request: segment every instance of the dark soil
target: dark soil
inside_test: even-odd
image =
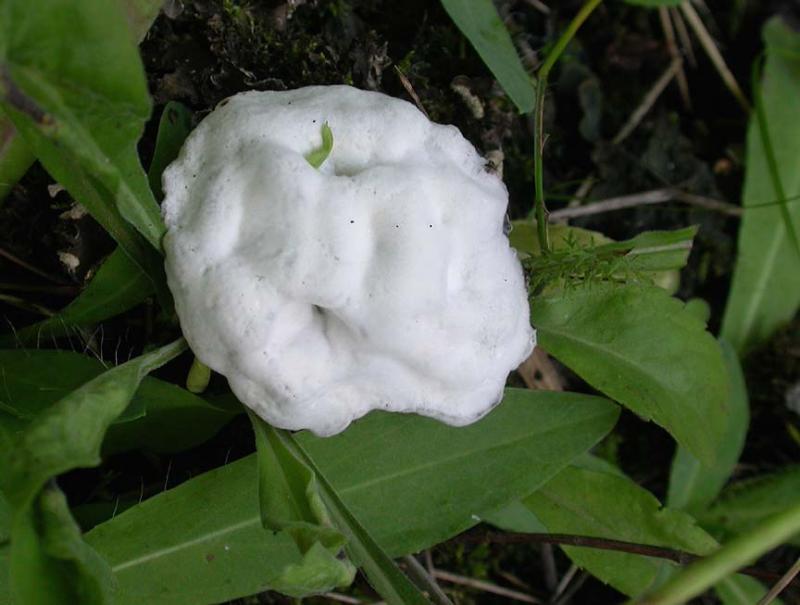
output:
[[[223,99],[242,90],[282,90],[313,84],[349,84],[411,100],[399,74],[407,79],[432,120],[454,124],[485,154],[502,150],[512,218],[526,217],[533,207],[531,119],[520,115],[437,2],[426,0],[320,0],[316,1],[170,0],[141,46],[156,111],[139,146],[146,166],[152,152],[158,118],[166,101],[180,101],[190,108],[198,122]],[[590,174],[597,180],[590,197],[598,199],[670,186],[737,203],[743,175],[742,160],[746,118],[696,44],[697,67],[686,66],[693,109],[686,108],[674,84],[664,92],[638,128],[621,146],[609,142],[671,61],[656,12],[609,0],[596,11],[553,74],[546,112],[545,184],[552,209],[564,204]],[[90,218],[64,218],[72,203],[65,192],[47,192],[52,180],[38,165],[23,179],[0,210],[2,248],[48,275],[44,277],[1,257],[2,282],[45,290],[11,293],[57,310],[73,296],[114,244]],[[678,293],[681,298],[704,297],[712,306],[711,330],[718,328],[735,257],[737,220],[703,210],[668,204],[593,216],[574,223],[622,239],[642,231],[698,224],[701,229]],[[170,458],[138,452],[114,457],[98,471],[72,473],[61,481],[74,505],[86,504],[89,485],[92,501],[135,501],[252,451],[252,437],[245,419],[233,423],[205,446]],[[800,376],[800,333],[797,322],[746,361],[754,418],[739,474],[748,476],[796,461],[800,450],[800,419],[785,408],[785,394]],[[447,543],[431,550],[438,567],[528,592],[546,602],[553,590],[545,584],[545,562],[552,557],[560,577],[571,566],[561,551],[530,546],[469,546]],[[759,31],[766,17],[779,12],[800,23],[800,3],[790,0],[738,2],[708,1],[724,54],[740,83],[749,83],[750,66],[760,49]],[[674,445],[664,432],[625,413],[616,433],[601,449],[643,485],[663,498]],[[548,17],[523,0],[498,0],[498,6],[530,71],[581,3],[569,0],[547,2],[553,9]],[[141,307],[108,323],[101,354],[120,349],[134,355],[143,345],[140,329],[150,311]],[[569,601],[576,605],[618,603],[622,596],[589,577]],[[461,587],[454,594],[457,603],[507,603],[509,599]],[[31,310],[2,304],[6,323],[17,326],[39,319]],[[452,83],[467,88],[485,109],[479,118]],[[187,360],[162,370],[162,375],[185,376]],[[278,595],[266,594],[243,603],[289,602]],[[71,271],[58,256],[72,253],[80,263]],[[372,594],[362,581],[353,590],[354,594]],[[85,525],[97,521],[87,514]],[[571,388],[586,388],[575,380]]]

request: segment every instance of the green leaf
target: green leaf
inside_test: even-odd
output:
[[[46,487],[38,496],[33,506],[19,514],[15,520],[12,546],[8,566],[11,576],[11,590],[16,603],[43,605],[111,605],[115,581],[107,563],[83,541],[78,527],[72,518],[64,495],[56,487]]]
[[[715,586],[715,591],[723,605],[753,605],[759,603],[768,591],[761,583],[751,577],[740,575],[726,577]],[[782,605],[782,601],[778,599],[771,601],[771,605]]]
[[[36,416],[83,385],[100,375],[108,369],[103,363],[94,358],[67,351],[49,350],[0,350],[0,380],[2,384],[0,391],[0,425],[13,433],[29,425]],[[134,397],[134,401],[116,420],[124,422],[143,415],[143,406]]]
[[[192,129],[192,112],[180,102],[170,101],[165,105],[160,119],[153,157],[148,172],[148,179],[151,189],[158,200],[163,199],[164,195],[161,182],[162,172],[177,157],[182,146]]]
[[[127,422],[114,423],[108,430],[103,445],[103,454],[110,454],[137,449],[160,453],[171,453],[184,451],[203,443],[215,435],[225,425],[242,412],[241,408],[232,410],[217,405],[171,383],[148,377],[142,383],[131,405],[143,409],[144,415]]]
[[[187,348],[182,339],[96,376],[40,412],[29,422],[12,434],[3,428],[2,454],[5,462],[4,474],[0,477],[0,486],[11,509],[11,527],[9,563],[11,574],[11,592],[20,603],[62,604],[85,603],[89,605],[109,603],[110,572],[101,558],[82,542],[77,525],[72,521],[63,494],[45,487],[49,479],[75,468],[94,466],[100,462],[100,448],[107,428],[126,409],[144,375],[170,360]]]
[[[738,254],[731,290],[723,319],[721,333],[740,353],[764,341],[778,328],[794,316],[800,304],[800,282],[797,278],[798,255],[788,234],[783,214],[788,209],[797,231],[800,223],[800,204],[780,200],[772,178],[757,119],[752,117],[748,133],[743,205],[747,209],[742,219],[739,233]],[[765,24],[763,32],[767,55],[760,92],[762,107],[769,129],[769,136],[786,196],[791,199],[800,195],[800,129],[794,105],[786,100],[800,97],[800,36],[778,17]],[[768,204],[778,198],[778,204]]]
[[[204,442],[237,414],[238,410],[212,404],[172,384],[150,377],[145,377],[125,411],[118,416],[107,432],[103,447],[105,454],[140,448],[158,452],[171,452],[180,451]],[[43,350],[0,350],[0,426],[10,431],[19,431],[30,423],[38,414],[82,385],[103,374],[107,369],[102,362],[90,357],[67,351]]]
[[[712,554],[691,564],[671,577],[661,586],[649,594],[639,603],[643,605],[680,605],[701,594],[742,567],[751,563],[770,550],[780,545],[800,531],[800,498],[791,507],[765,520],[750,530],[738,536],[726,543]]]
[[[648,231],[628,240],[616,242],[598,232],[562,225],[548,226],[551,243],[551,254],[541,255],[535,224],[528,221],[516,221],[510,236],[511,245],[518,251],[531,279],[533,291],[545,286],[550,290],[567,285],[600,282],[612,280],[636,282],[649,280],[667,290],[679,280],[676,270],[685,266],[697,228],[691,227],[670,231]]]
[[[800,466],[792,466],[773,473],[767,474],[735,483],[725,490],[714,504],[698,515],[703,525],[716,532],[721,532],[725,538],[748,531],[770,517],[783,511],[800,502]],[[800,535],[793,537],[793,542],[800,545]]]
[[[484,419],[468,427],[454,428],[420,416],[373,412],[337,436],[323,439],[302,432],[296,437],[347,506],[390,557],[419,551],[473,526],[483,512],[496,509],[535,490],[577,456],[588,450],[612,428],[619,411],[604,399],[571,393],[554,393],[509,389],[503,402]],[[258,503],[256,457],[251,456],[191,480],[130,509],[87,533],[87,539],[110,563],[121,586],[117,604],[215,603],[267,589],[286,567],[303,560],[291,537],[262,529]]]
[[[0,105],[36,156],[52,176],[103,225],[132,259],[157,282],[164,281],[158,253],[165,227],[138,158],[136,145],[151,111],[144,72],[135,42],[120,6],[103,0],[33,0],[8,0],[3,4],[0,22]]]
[[[521,62],[508,31],[499,16],[491,0],[442,0],[442,5],[462,33],[469,41],[521,113],[529,113],[534,109],[535,89],[531,79]]]
[[[10,507],[0,492],[0,547],[4,544],[8,542],[10,535],[11,514]]]
[[[75,468],[96,466],[100,461],[100,448],[106,431],[113,421],[125,411],[145,375],[180,354],[187,346],[182,339],[107,371],[87,382],[38,414],[23,430],[13,436],[10,450],[6,452],[6,466],[0,485],[13,509],[19,511],[29,506],[47,480],[52,477]]]
[[[325,161],[331,153],[333,146],[333,133],[327,122],[324,122],[321,128],[322,143],[320,147],[308,153],[305,158],[313,168],[319,168]]]
[[[153,293],[152,283],[142,271],[127,255],[121,248],[117,248],[105,261],[86,287],[69,305],[53,316],[4,336],[0,337],[0,345],[9,346],[19,343],[36,343],[56,337],[67,336],[81,329],[127,311],[140,303]]]
[[[348,508],[335,489],[321,472],[318,466],[292,435],[284,431],[279,431],[275,434],[284,443],[286,450],[305,463],[310,470],[312,479],[316,476],[319,486],[319,492],[310,494],[309,502],[313,508],[318,508],[317,517],[327,516],[322,511],[329,513],[333,524],[346,536],[347,551],[359,567],[363,569],[369,582],[389,605],[430,605],[430,601],[420,592],[400,570]]]
[[[348,540],[334,528],[320,495],[315,474],[306,463],[293,453],[286,443],[288,438],[249,411],[256,439],[259,484],[258,491],[262,524],[265,529],[284,531],[291,536],[303,556],[302,563],[288,566],[278,579],[273,580],[273,587],[283,593],[298,597],[327,591],[337,587],[344,587],[352,583],[356,570],[350,562],[337,557]]]
[[[590,536],[679,549],[698,554],[705,554],[716,550],[716,541],[698,527],[692,518],[684,513],[662,507],[654,496],[625,476],[570,466],[541,488],[523,500],[522,504],[549,532]],[[659,580],[668,568],[676,568],[675,564],[664,560],[626,553],[603,551],[590,548],[564,547],[564,551],[578,565],[625,594],[632,596],[640,594]],[[489,517],[489,521],[514,531],[530,531],[531,521],[520,523],[502,512]]]
[[[671,433],[678,442],[703,461],[712,464],[726,425],[726,403],[730,389],[725,366],[718,343],[705,330],[704,324],[685,311],[682,303],[653,286],[592,287],[571,288],[557,295],[536,298],[532,305],[532,319],[542,346],[595,388],[621,403],[646,419],[652,419]]]
[[[554,252],[577,246],[583,249],[615,241],[599,232],[562,224],[547,225],[551,248]],[[512,229],[509,235],[510,244],[519,254],[538,256],[542,254],[535,221],[529,220],[517,220],[512,222]]]
[[[681,268],[685,266],[692,247],[693,240],[697,232],[696,225],[684,228],[668,231],[649,231],[643,232],[628,240],[604,244],[597,247],[594,251],[601,256],[613,253],[624,254],[631,262],[631,271],[663,271]]]
[[[28,145],[21,138],[10,120],[0,112],[0,204],[13,187],[36,160]],[[121,4],[125,10],[130,28],[139,41],[143,38],[160,10],[163,0],[122,0]]]
[[[701,513],[712,503],[732,474],[744,446],[749,420],[749,407],[747,389],[741,367],[735,352],[729,344],[723,340],[720,342],[731,388],[728,404],[729,413],[723,437],[720,441],[713,465],[704,465],[687,450],[679,446],[672,464],[667,499],[668,506],[689,512],[696,516]]]
[[[18,134],[15,127],[4,114],[0,111],[0,205],[19,180],[33,163],[35,159],[28,147]]]
[[[158,15],[166,0],[119,0],[127,18],[128,26],[138,42],[142,41]]]
[[[9,564],[10,549],[8,544],[0,544],[0,603],[6,605],[11,603],[11,599]]]

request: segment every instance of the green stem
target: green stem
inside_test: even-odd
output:
[[[788,540],[800,531],[800,502],[792,507],[764,522],[752,530],[735,538],[712,555],[689,566],[682,572],[675,575],[659,589],[647,596],[635,602],[639,605],[677,605],[687,602],[692,598],[701,594],[728,575],[749,564],[763,554]]]
[[[547,214],[544,197],[542,156],[544,145],[544,131],[543,124],[544,104],[548,78],[550,71],[580,27],[602,0],[588,0],[583,6],[557,41],[553,49],[549,52],[538,73],[536,87],[534,130],[534,171],[535,193],[535,210],[540,247],[542,254],[547,254],[551,251],[547,226]]]

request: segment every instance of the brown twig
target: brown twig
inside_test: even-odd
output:
[[[427,117],[429,117],[427,112],[424,107],[412,84],[399,67],[395,65],[395,70],[402,85],[412,99],[419,110]]]
[[[639,105],[630,116],[628,120],[619,131],[613,140],[613,144],[619,144],[632,133],[641,122],[653,106],[670,82],[675,76],[682,64],[680,57],[676,57],[650,89],[643,98]]]
[[[550,217],[555,220],[569,219],[640,206],[676,201],[718,212],[731,216],[740,216],[744,213],[741,207],[708,197],[690,194],[674,188],[664,188],[644,192],[604,199],[581,206],[571,207],[551,211]]]
[[[800,559],[798,559],[792,566],[775,584],[768,592],[758,603],[757,605],[768,605],[774,601],[780,594],[795,578],[800,572]]]
[[[488,582],[468,577],[463,576],[442,570],[436,569],[434,572],[434,577],[441,580],[455,584],[465,586],[511,599],[536,605],[541,605],[542,602],[527,594],[513,590]]]
[[[685,55],[689,64],[692,68],[696,68],[698,64],[697,60],[687,26],[677,7],[669,7],[669,11],[675,26],[676,32],[681,43],[684,55]]]
[[[42,270],[21,259],[7,250],[0,248],[0,256],[37,275],[55,283],[62,285],[70,285],[59,278],[49,274]]]
[[[680,6],[681,11],[700,42],[707,55],[717,70],[724,83],[745,111],[749,113],[750,109],[750,104],[735,78],[726,63],[712,37],[706,28],[702,20],[688,0],[684,0]]]
[[[680,59],[681,55],[677,45],[674,27],[669,15],[668,7],[662,6],[658,8],[659,16],[667,47],[669,53],[673,60]],[[691,110],[692,105],[689,90],[688,82],[683,65],[680,65],[675,77],[684,105],[687,110]]]
[[[464,534],[453,539],[457,542],[468,544],[480,544],[484,543],[503,544],[556,544],[562,546],[582,547],[626,553],[668,560],[681,565],[685,565],[704,558],[702,556],[675,549],[606,538],[601,538],[579,535],[552,533],[540,533],[488,532]],[[739,570],[738,573],[762,579],[775,581],[781,578],[780,574],[754,567],[746,567]]]

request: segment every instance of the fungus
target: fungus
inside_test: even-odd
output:
[[[507,374],[528,356],[534,344],[523,272],[503,230],[508,194],[501,180],[485,170],[485,162],[454,126],[435,125],[407,101],[343,86],[317,86],[282,92],[249,92],[235,95],[209,115],[189,137],[178,159],[165,171],[166,271],[184,334],[199,360],[226,377],[237,397],[273,426],[331,436],[372,409],[420,413],[457,426],[482,418],[501,398]],[[321,125],[328,123],[335,141],[320,157]]]

